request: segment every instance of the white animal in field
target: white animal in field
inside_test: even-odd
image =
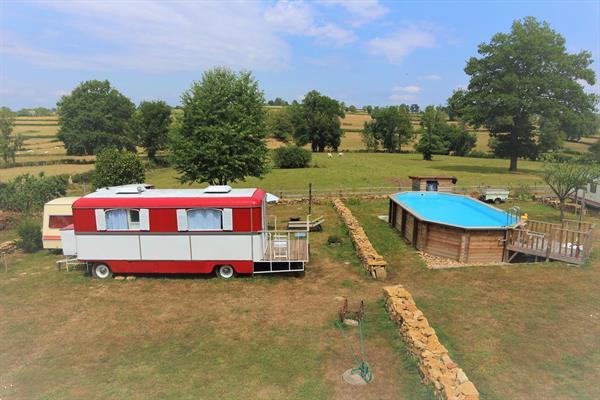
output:
[[[45,150],[44,154],[48,154],[50,152],[46,151]]]
[[[328,158],[332,158],[333,157],[332,153],[328,153]]]
[[[339,152],[338,155],[338,157],[342,157],[343,156],[343,152]]]

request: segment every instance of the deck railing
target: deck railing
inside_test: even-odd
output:
[[[545,258],[547,260],[552,259],[575,263],[579,264],[584,262],[590,254],[593,242],[593,233],[595,225],[591,223],[566,220],[561,224],[555,224],[532,220],[529,220],[516,228],[508,230],[506,246],[507,250],[523,253]]]
[[[263,261],[280,262],[302,261],[307,262],[309,258],[309,231],[302,231],[277,230],[266,232],[266,249],[263,255]]]

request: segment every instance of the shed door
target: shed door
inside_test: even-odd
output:
[[[438,191],[438,181],[430,181],[428,180],[426,184],[426,191]]]

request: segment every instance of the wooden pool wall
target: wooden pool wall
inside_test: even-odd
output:
[[[392,226],[399,230],[402,236],[417,249],[432,255],[451,259],[467,263],[487,263],[502,262],[504,258],[506,229],[482,229],[464,228],[422,220],[390,198],[389,203],[389,221]]]

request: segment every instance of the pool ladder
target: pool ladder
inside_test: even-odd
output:
[[[511,206],[506,212],[506,225],[507,227],[511,225],[515,222],[517,222],[521,220],[522,212],[520,207],[518,206]]]

